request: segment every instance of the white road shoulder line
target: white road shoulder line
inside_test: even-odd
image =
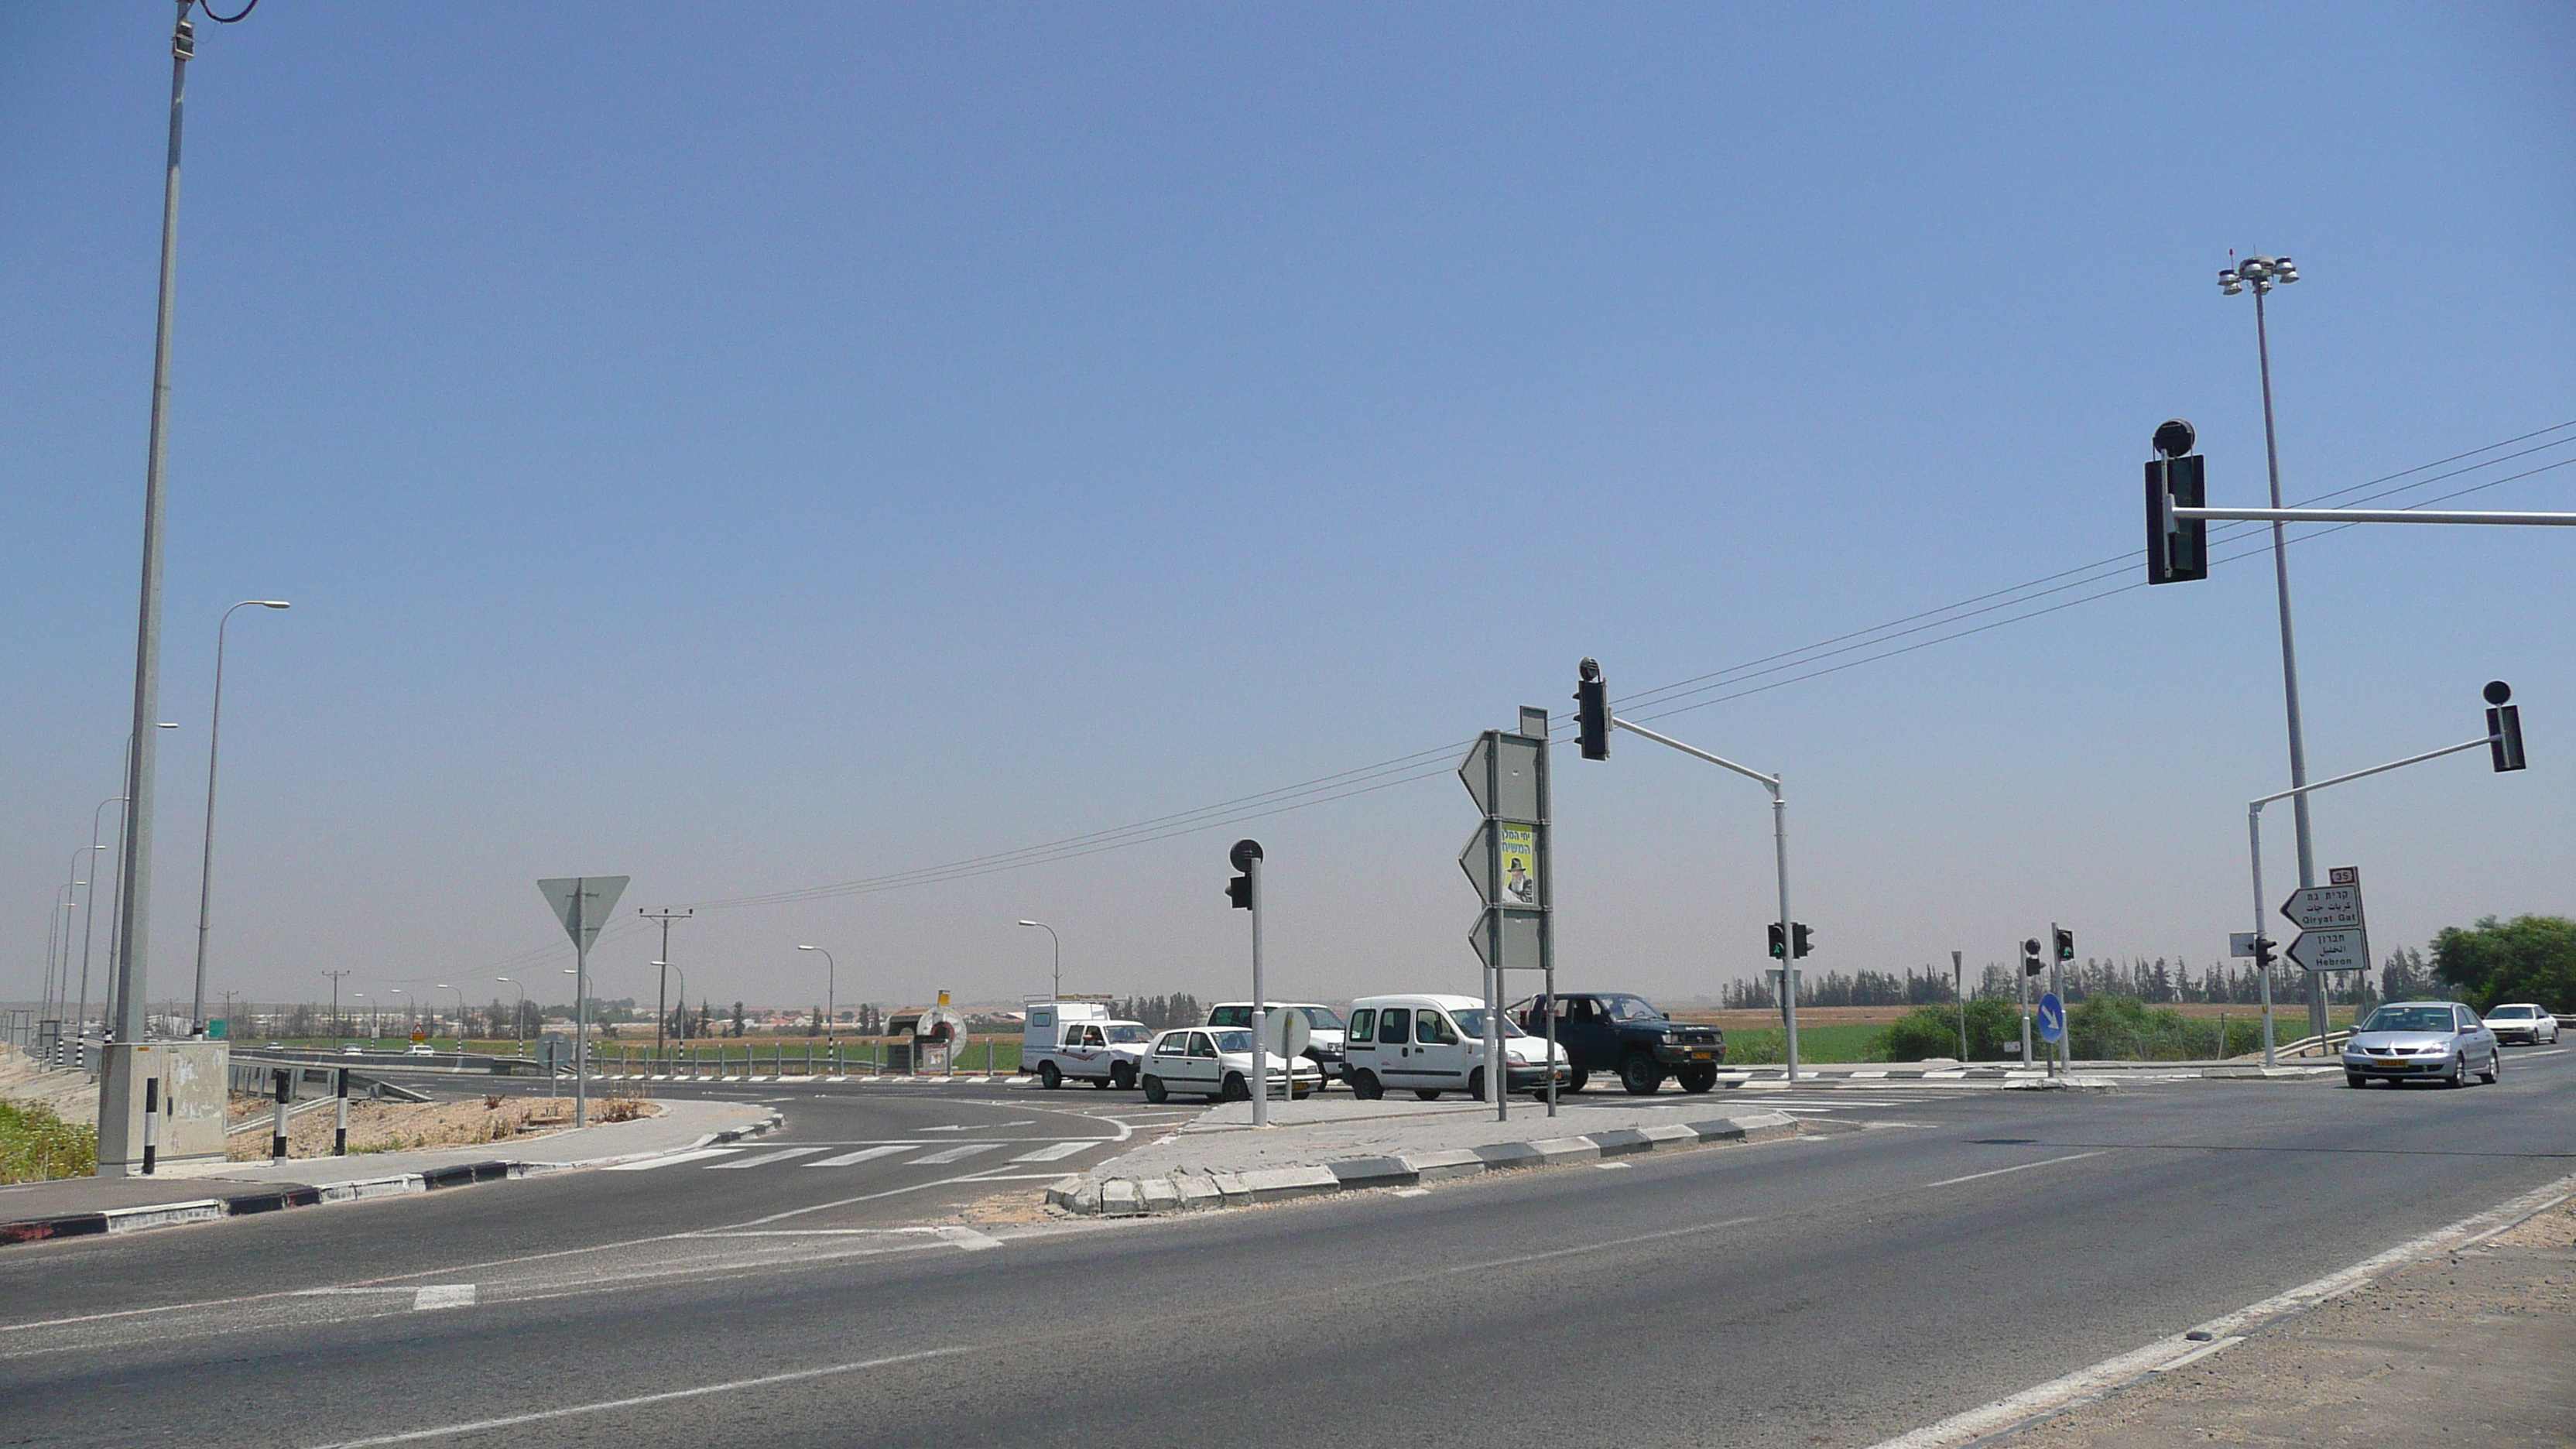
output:
[[[2099,1150],[2065,1156],[1942,1180],[1924,1185],[1926,1189],[1946,1186],[2104,1155]]]
[[[420,1287],[414,1292],[413,1311],[433,1311],[473,1307],[476,1303],[477,1291],[475,1284],[455,1285],[428,1285]]]
[[[672,1401],[823,1378],[969,1352],[963,1345],[750,1378],[626,1398],[335,1442],[313,1449],[363,1449],[461,1435]]]
[[[2196,1349],[2179,1357],[2154,1366],[2150,1371],[2156,1373],[2170,1372],[2198,1362],[2228,1347],[2244,1341],[2243,1335],[2231,1335],[2205,1343]]]

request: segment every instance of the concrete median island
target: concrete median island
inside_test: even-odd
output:
[[[1271,1128],[1256,1133],[1249,1127],[1249,1102],[1218,1105],[1177,1132],[1048,1187],[1045,1202],[1062,1213],[1085,1217],[1124,1217],[1273,1202],[1332,1193],[1416,1186],[1460,1177],[1727,1143],[1754,1143],[1796,1136],[1860,1130],[1856,1123],[1802,1121],[1787,1114],[1739,1107],[1730,1114],[1706,1098],[1664,1106],[1583,1107],[1549,1118],[1541,1109],[1516,1107],[1513,1119],[1497,1122],[1489,1104],[1419,1105],[1318,1098],[1298,1103],[1273,1103]]]

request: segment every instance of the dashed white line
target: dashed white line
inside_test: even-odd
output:
[[[1946,1186],[2103,1155],[2101,1151],[2081,1153],[1946,1179],[1924,1185],[1926,1189]]]

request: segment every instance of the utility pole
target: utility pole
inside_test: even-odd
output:
[[[1963,982],[1963,951],[1953,950],[1954,974],[1954,997],[1957,1003],[1960,1046],[1960,1061],[1964,1064],[1969,1057]]]
[[[336,1040],[341,1033],[342,1023],[340,1013],[340,981],[354,972],[347,969],[324,970],[320,973],[329,978],[332,984],[332,1032]]]
[[[639,917],[660,922],[662,948],[655,963],[658,976],[656,1026],[656,1055],[665,1049],[665,1026],[668,1016],[668,979],[670,967],[669,936],[671,923],[675,920],[688,919],[694,916],[693,908],[674,913],[667,906],[661,912],[646,912],[639,908]]]

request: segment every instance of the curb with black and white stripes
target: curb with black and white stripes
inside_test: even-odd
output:
[[[1047,1204],[1075,1216],[1128,1217],[1250,1205],[1332,1193],[1405,1187],[1494,1172],[1612,1158],[1721,1143],[1754,1143],[1810,1133],[1858,1130],[1855,1124],[1810,1122],[1775,1112],[1694,1123],[1615,1129],[1581,1135],[1403,1155],[1354,1158],[1309,1165],[1238,1172],[1180,1170],[1163,1177],[1127,1178],[1080,1174],[1060,1180],[1045,1193]]]
[[[154,1204],[0,1223],[0,1246],[100,1235],[115,1235],[307,1207],[407,1195],[648,1159],[763,1135],[783,1125],[783,1115],[773,1110],[763,1121],[707,1134],[684,1146],[614,1158],[569,1162],[495,1160],[336,1182],[321,1186],[291,1185],[172,1203]]]

